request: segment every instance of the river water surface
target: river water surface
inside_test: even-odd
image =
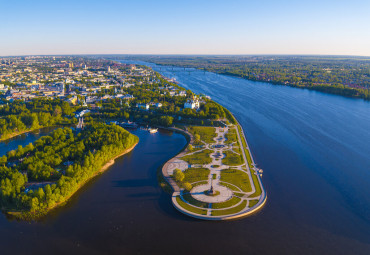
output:
[[[157,186],[156,170],[167,160],[179,152],[186,143],[185,138],[179,134],[162,131],[153,135],[141,130],[133,132],[140,137],[140,142],[132,152],[120,158],[109,170],[86,186],[63,208],[58,209],[50,216],[38,223],[27,223],[8,220],[4,215],[0,215],[0,247],[3,254],[131,254],[370,254],[370,102],[299,89],[255,82],[191,69],[160,67],[153,64],[138,62],[149,65],[167,77],[175,77],[181,85],[198,93],[205,93],[234,113],[244,128],[257,164],[264,169],[263,182],[269,197],[264,208],[254,215],[240,220],[228,222],[210,222],[195,220],[182,215],[172,207],[169,196]],[[1,154],[7,147],[0,146]]]

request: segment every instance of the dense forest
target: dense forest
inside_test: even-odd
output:
[[[125,56],[126,59],[142,60],[162,65],[169,65],[201,69],[212,72],[240,77],[255,81],[259,81],[270,82],[276,84],[305,88],[330,93],[351,97],[370,99],[370,59],[363,57],[307,56],[284,56],[280,55],[278,56]]]
[[[69,103],[56,99],[37,98],[27,102],[16,100],[3,106],[0,110],[0,140],[4,140],[21,133],[44,127],[58,125],[72,124],[77,120],[70,118],[76,108],[70,106]]]
[[[133,146],[138,142],[138,138],[117,125],[108,125],[100,123],[96,123],[87,126],[80,132],[76,132],[69,128],[60,128],[55,130],[51,133],[24,147],[19,146],[17,150],[9,151],[7,155],[0,158],[0,205],[2,210],[14,212],[22,212],[22,215],[27,215],[32,218],[35,215],[47,212],[48,210],[65,201],[87,181],[92,177],[110,160]]]

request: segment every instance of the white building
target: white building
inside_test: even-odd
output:
[[[200,105],[199,101],[198,100],[198,99],[193,97],[192,99],[188,99],[186,103],[184,104],[184,108],[195,109],[199,109]]]
[[[149,104],[143,103],[145,104],[138,104],[136,105],[137,107],[142,109],[149,110]]]
[[[85,110],[84,110],[74,116],[77,118],[80,118],[85,114],[90,112],[91,111],[87,109]]]

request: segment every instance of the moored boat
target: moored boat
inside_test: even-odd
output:
[[[121,122],[121,124],[119,124],[123,127],[130,128],[137,128],[138,126],[139,125],[134,122],[127,121],[129,122]]]
[[[151,133],[157,133],[158,131],[158,129],[156,128],[150,128],[147,130]]]

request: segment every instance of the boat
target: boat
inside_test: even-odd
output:
[[[151,133],[157,133],[158,131],[158,129],[156,128],[150,128],[147,130]]]
[[[137,128],[138,126],[139,125],[134,122],[127,121],[129,122],[121,122],[121,124],[119,124],[123,127],[128,128]]]

